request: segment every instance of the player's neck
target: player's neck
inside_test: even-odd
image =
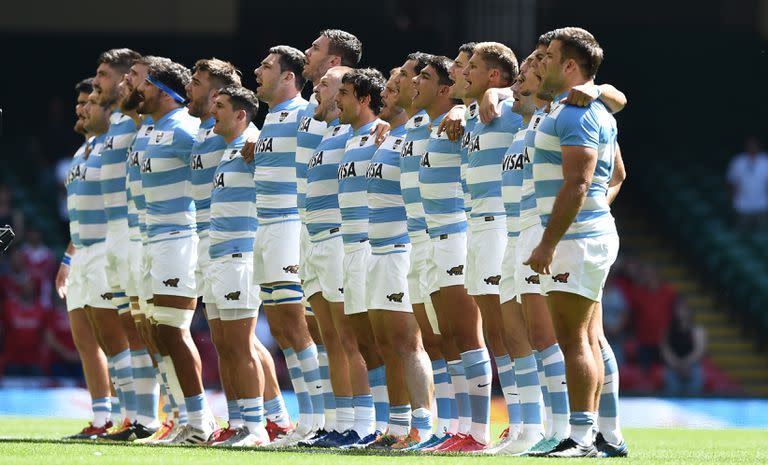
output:
[[[350,123],[353,130],[357,130],[362,127],[376,120],[377,116],[370,110],[367,109],[362,111],[360,117],[354,122]]]
[[[463,98],[461,99],[465,106],[468,106],[475,102],[476,100],[472,98]]]
[[[123,112],[123,114],[131,118],[137,127],[141,125],[142,120],[141,116],[138,112],[134,110],[135,111],[127,111]]]
[[[561,95],[567,93],[573,88],[579,85],[592,84],[595,82],[591,79],[584,78],[580,76],[574,76],[571,78],[567,78],[562,88],[555,92],[555,96]]]
[[[446,113],[451,110],[454,106],[453,102],[449,99],[437,99],[433,104],[426,108],[425,110],[429,116],[430,120],[434,120],[441,115]]]
[[[403,125],[408,121],[409,117],[407,111],[401,111],[395,116],[386,121],[390,124],[390,128],[395,128],[399,127]]]
[[[226,135],[222,135],[223,140],[224,138],[225,143],[229,145],[230,144],[235,140],[244,134],[247,128],[248,127],[241,127],[243,128],[238,128],[234,131],[231,133]]]
[[[276,95],[272,100],[267,102],[268,105],[271,109],[287,101],[295,98],[300,93],[294,87],[278,90]]]
[[[206,113],[206,114],[199,116],[200,121],[203,122],[208,121],[212,116],[212,114],[210,113]]]

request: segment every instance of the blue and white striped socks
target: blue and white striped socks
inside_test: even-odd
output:
[[[159,420],[157,414],[159,399],[159,386],[155,377],[156,371],[152,364],[152,360],[146,349],[131,351],[131,363],[136,395],[137,420],[139,424],[151,429],[156,429],[159,425]]]
[[[414,428],[418,431],[419,439],[422,441],[429,439],[432,433],[432,411],[426,408],[420,408],[413,410],[411,421],[412,428]]]
[[[469,435],[472,422],[472,413],[467,382],[464,365],[461,360],[448,361],[448,372],[450,376],[456,402],[456,409],[458,417],[458,421],[457,434]]]
[[[323,345],[317,345],[319,366],[324,402],[324,430],[331,431],[336,428],[336,403],[330,379],[330,374],[328,357],[326,349]]]
[[[389,415],[388,434],[398,437],[406,436],[409,432],[411,419],[411,406],[407,403],[406,405],[390,406]]]
[[[375,431],[375,410],[373,397],[370,393],[366,395],[353,395],[354,423],[353,428],[362,439]]]
[[[209,423],[213,421],[213,416],[208,406],[207,400],[204,393],[184,398],[189,425],[198,429],[205,431],[209,430]]]
[[[320,372],[317,346],[312,344],[297,354],[304,380],[311,400],[312,412],[312,419],[311,430],[318,430],[324,428],[324,404],[323,389]]]
[[[472,423],[469,434],[477,441],[487,445],[490,441],[490,404],[492,373],[489,353],[485,347],[461,353],[461,356],[465,371],[467,381],[471,410]]]
[[[275,423],[282,428],[290,426],[291,422],[284,400],[281,394],[278,394],[275,398],[264,401],[264,405],[267,420]]]
[[[455,403],[455,399],[453,396],[453,389],[451,385],[451,378],[448,372],[448,366],[444,358],[431,361],[433,373],[434,389],[437,411],[437,435],[441,437],[450,432],[456,434],[455,430],[451,431],[452,413],[457,413],[452,411],[451,402]],[[456,426],[458,426],[458,418],[456,418]]]
[[[368,378],[375,409],[375,431],[385,432],[386,430],[389,418],[389,400],[386,382],[386,373],[385,366],[384,365],[368,371]]]
[[[569,438],[569,415],[570,411],[569,407],[566,381],[564,356],[558,344],[554,344],[541,352],[542,361],[544,366],[545,377],[552,407],[552,415],[553,419],[552,432],[553,436],[559,439]]]
[[[228,418],[229,428],[235,429],[244,426],[244,422],[239,404],[237,400],[232,400],[228,399],[227,402]]]
[[[93,426],[98,427],[102,427],[110,420],[111,414],[111,397],[104,397],[102,398],[96,398],[92,399],[93,422]]]
[[[307,432],[311,430],[313,423],[311,397],[307,388],[299,361],[295,351],[291,348],[285,348],[283,352],[286,362],[294,391],[298,402],[299,412],[299,418],[297,427],[302,431]]]
[[[514,359],[514,370],[521,407],[521,416],[522,426],[521,439],[529,440],[532,439],[540,439],[543,434],[543,426],[541,414],[542,405],[541,398],[541,392],[538,375],[536,357],[532,354],[525,357]]]
[[[597,412],[571,412],[569,418],[571,430],[569,437],[577,443],[583,446],[588,446],[594,443],[594,428],[597,423]]]
[[[622,443],[624,439],[621,431],[619,419],[619,371],[617,362],[611,347],[608,345],[601,350],[605,371],[605,380],[602,389],[598,413],[598,420],[599,430],[607,442],[616,445]]]
[[[353,404],[353,397],[349,396],[335,396],[336,414],[336,431],[344,433],[343,432],[353,428],[355,421],[355,414]]]
[[[545,438],[553,438],[553,416],[552,412],[551,399],[547,385],[543,362],[540,352],[534,350],[533,352],[536,359],[537,367],[537,371],[544,407],[544,412],[545,416],[544,421],[545,433]]]
[[[518,390],[515,377],[515,366],[511,358],[508,354],[495,358],[500,384],[507,409],[509,424],[509,437],[513,438],[517,438],[522,428],[521,411],[521,407]]]
[[[264,430],[264,405],[262,397],[257,397],[253,398],[247,398],[239,400],[238,402],[243,420],[250,433],[257,434]]]

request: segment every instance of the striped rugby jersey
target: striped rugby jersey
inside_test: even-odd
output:
[[[246,140],[245,135],[241,135],[226,146],[213,178],[210,202],[210,239],[209,254],[212,259],[228,255],[253,251],[253,245],[258,224],[256,216],[256,186],[253,179],[255,162],[246,163],[242,157],[241,150]]]
[[[406,135],[401,152],[400,164],[401,172],[401,190],[407,214],[407,220],[409,235],[421,235],[427,228],[425,215],[421,199],[419,180],[419,172],[422,155],[426,152],[430,134],[430,124],[429,117],[426,112],[422,110],[409,119],[406,123]]]
[[[464,209],[464,197],[461,180],[461,145],[459,141],[451,142],[445,132],[438,136],[438,127],[446,115],[446,112],[433,120],[426,151],[421,160],[419,174],[419,184],[423,207],[430,237],[438,237],[442,235],[463,232],[467,230],[467,221]]]
[[[150,116],[145,116],[142,125],[138,131],[132,144],[129,148],[127,173],[128,171],[128,185],[130,197],[135,207],[137,216],[136,218],[140,232],[140,237],[145,243],[148,239],[146,228],[146,204],[141,175],[141,166],[146,148],[149,141],[149,137],[154,128],[154,124]],[[129,216],[129,226],[130,224],[130,214]]]
[[[65,181],[65,185],[67,193],[67,208],[68,212],[71,241],[75,248],[81,248],[83,245],[80,239],[77,211],[77,197],[78,183],[80,182],[81,172],[84,168],[84,156],[85,150],[90,142],[90,139],[81,145],[75,153],[70,163],[70,167]]]
[[[367,195],[367,184],[366,175],[370,161],[377,148],[374,135],[370,134],[372,128],[383,121],[376,119],[354,130],[346,145],[344,155],[338,169],[339,195],[339,203],[342,220],[341,229],[343,240],[345,245],[359,244],[368,240],[368,231],[369,211]]]
[[[400,186],[400,150],[405,140],[406,131],[405,125],[391,129],[388,136],[375,152],[368,167],[366,175],[369,212],[368,234],[373,254],[377,255],[391,253],[405,252],[403,245],[409,243],[406,212]]]
[[[520,210],[520,232],[530,227],[540,224],[539,212],[537,207],[533,179],[533,165],[535,150],[534,145],[536,130],[546,114],[542,109],[537,109],[534,113],[531,120],[528,125],[525,140],[525,151],[523,175],[523,181],[521,193]]]
[[[256,182],[257,196],[256,200],[259,223],[264,224],[298,220],[296,155],[297,143],[297,132],[301,114],[309,103],[298,95],[269,109],[255,149],[255,171],[254,178]]]
[[[130,117],[115,110],[110,117],[110,124],[101,153],[101,188],[108,222],[127,219],[128,213],[126,175],[126,162],[129,146],[135,137],[137,130],[136,124]]]
[[[147,145],[141,167],[142,180],[146,204],[146,213],[147,231],[150,242],[170,238],[187,237],[193,233],[196,225],[194,202],[192,198],[190,161],[192,148],[199,126],[199,119],[189,115],[186,108],[177,108],[166,114],[155,123]],[[163,237],[170,234],[174,237]]]
[[[558,192],[563,184],[562,159],[562,146],[573,146],[588,147],[597,150],[597,162],[592,181],[583,204],[574,221],[564,235],[563,240],[597,236],[616,232],[615,222],[611,214],[607,199],[608,184],[613,173],[617,131],[616,121],[613,116],[599,100],[591,102],[587,107],[577,107],[558,103],[566,94],[556,97],[550,111],[539,125],[535,137],[535,155],[533,167],[533,176],[536,199],[542,224],[546,227]]]
[[[306,206],[307,172],[307,165],[315,150],[322,139],[328,126],[325,121],[319,121],[313,118],[314,113],[318,104],[314,93],[313,93],[306,108],[300,114],[297,136],[296,158],[297,202],[299,216],[302,222],[306,224]]]
[[[492,218],[502,217],[506,214],[501,196],[501,183],[502,163],[504,154],[511,144],[515,135],[522,126],[522,117],[512,111],[513,99],[507,99],[500,104],[500,116],[496,118],[488,125],[478,121],[472,133],[468,148],[467,184],[472,200],[472,205],[469,222],[471,227],[481,227]]]
[[[469,143],[472,137],[472,133],[479,119],[479,105],[475,100],[467,108],[465,115],[465,125],[464,132],[461,139],[461,182],[464,195],[464,208],[468,215],[471,210],[471,196],[468,189],[466,179],[466,174],[468,166],[468,151]]]
[[[339,193],[338,168],[344,155],[345,146],[352,133],[351,125],[341,125],[337,119],[327,125],[324,135],[307,165],[306,222],[308,232],[312,241],[317,242],[331,238],[339,235],[341,230],[341,214],[339,206]]]
[[[213,128],[216,119],[212,116],[201,123],[191,150],[190,164],[191,172],[190,178],[191,182],[192,196],[195,206],[197,232],[199,236],[206,236],[210,227],[210,208],[214,174],[227,144],[221,136],[214,133]]]
[[[84,247],[105,241],[107,228],[107,220],[101,188],[101,168],[102,164],[101,153],[106,137],[106,133],[91,139],[90,144],[92,148],[88,157],[82,165],[77,183],[76,206],[80,241]]]
[[[515,135],[512,143],[505,153],[502,166],[502,197],[506,214],[507,229],[508,237],[515,237],[519,236],[520,228],[520,203],[522,191],[523,176],[523,172],[525,164],[530,164],[530,161],[526,161],[525,138],[528,130],[524,128],[518,131]]]

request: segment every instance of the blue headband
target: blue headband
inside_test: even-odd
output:
[[[170,96],[179,103],[184,104],[186,99],[181,96],[170,88],[161,82],[152,78],[152,77],[147,74],[146,81],[152,84]]]

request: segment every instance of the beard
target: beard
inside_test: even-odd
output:
[[[125,111],[133,111],[137,110],[142,102],[142,99],[139,93],[134,89],[122,100],[121,104],[121,108]]]

